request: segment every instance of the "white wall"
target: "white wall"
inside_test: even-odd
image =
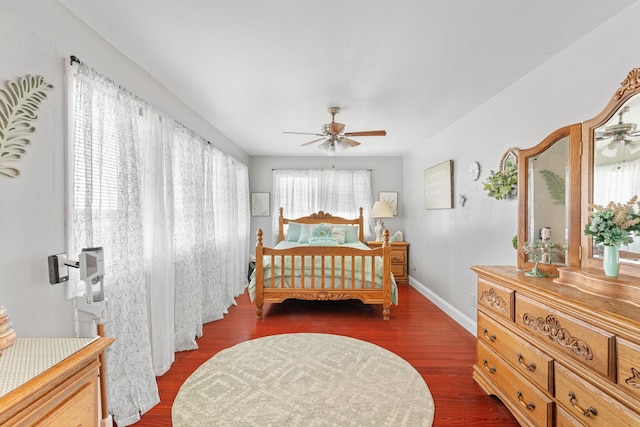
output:
[[[558,127],[591,119],[602,110],[631,69],[640,66],[640,51],[637,46],[637,23],[640,19],[640,4],[636,3],[627,10],[598,27],[591,33],[522,78],[513,85],[439,134],[424,141],[404,157],[404,187],[406,216],[404,223],[406,230],[405,239],[411,243],[411,263],[418,266],[411,274],[414,284],[425,287],[441,305],[470,325],[476,316],[469,294],[476,294],[476,277],[470,269],[471,265],[515,265],[516,253],[510,243],[517,230],[517,201],[497,201],[486,196],[481,182],[487,179],[490,169],[497,169],[502,154],[510,147],[528,148],[535,145]],[[448,159],[454,159],[455,195],[466,194],[468,200],[464,208],[457,204],[452,210],[424,210],[423,169]],[[472,183],[467,172],[473,160],[481,162],[482,171],[480,180]],[[482,76],[469,76],[468,85],[482,85]]]
[[[268,192],[273,194],[272,183],[272,169],[328,169],[334,167],[338,169],[372,169],[372,193],[373,200],[378,200],[379,191],[398,191],[398,216],[384,220],[385,226],[391,234],[399,230],[404,232],[403,226],[407,211],[403,190],[402,157],[373,157],[339,156],[334,157],[289,157],[255,156],[251,158],[250,167],[250,192]],[[256,233],[259,228],[263,229],[264,236],[271,236],[272,217],[251,217],[251,253],[255,254]]]
[[[24,75],[43,75],[54,87],[40,107],[36,127],[26,154],[17,164],[21,174],[16,179],[0,175],[0,306],[6,307],[18,336],[71,336],[73,332],[72,321],[72,302],[64,300],[63,285],[49,286],[47,266],[48,255],[64,252],[64,153],[65,111],[64,62],[73,55],[110,77],[142,98],[162,109],[227,153],[248,164],[250,158],[236,146],[152,78],[72,15],[56,0],[22,1],[0,0],[0,49],[2,60],[0,67],[0,82],[13,81]]]

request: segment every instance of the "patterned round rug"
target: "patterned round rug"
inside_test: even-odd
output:
[[[247,341],[221,351],[198,368],[181,387],[172,407],[173,426],[366,426],[432,426],[434,413],[434,403],[430,391],[420,374],[407,362],[390,351],[365,341],[338,335],[307,333],[275,335]]]

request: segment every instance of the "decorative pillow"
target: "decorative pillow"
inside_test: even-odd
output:
[[[358,234],[358,226],[346,226],[345,239],[345,243],[355,243],[359,241]]]
[[[299,238],[298,241],[300,243],[308,243],[309,239],[312,235],[312,229],[311,225],[307,224],[299,224],[301,225]]]
[[[345,242],[345,238],[346,228],[343,226],[334,226],[333,229],[332,236],[337,240],[338,244],[344,244]]]
[[[299,240],[301,231],[301,224],[293,222],[288,222],[288,227],[287,232],[286,241],[296,242]]]
[[[327,237],[321,236],[323,237],[311,237],[309,240],[309,245],[316,246],[337,246],[338,242],[335,238],[331,237]]]
[[[332,227],[326,224],[322,223],[312,228],[312,237],[331,237],[332,235]]]

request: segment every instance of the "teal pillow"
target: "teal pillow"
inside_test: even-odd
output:
[[[286,240],[287,241],[297,242],[299,240],[301,231],[301,224],[293,222],[288,222],[288,226]]]
[[[345,233],[345,243],[355,243],[359,241],[358,234],[358,226],[346,226]]]
[[[312,237],[314,237],[319,238],[317,237],[325,238],[332,237],[332,227],[326,224],[323,223],[313,227],[312,232]]]
[[[311,237],[309,240],[309,245],[320,246],[337,246],[338,244],[337,240],[335,238],[331,237]]]
[[[312,235],[312,227],[308,224],[301,224],[300,235],[298,241],[300,243],[308,243],[309,239]]]

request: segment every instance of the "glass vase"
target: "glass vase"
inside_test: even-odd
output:
[[[605,276],[614,278],[618,276],[620,264],[619,255],[619,249],[617,245],[604,245],[603,263],[603,267]]]

